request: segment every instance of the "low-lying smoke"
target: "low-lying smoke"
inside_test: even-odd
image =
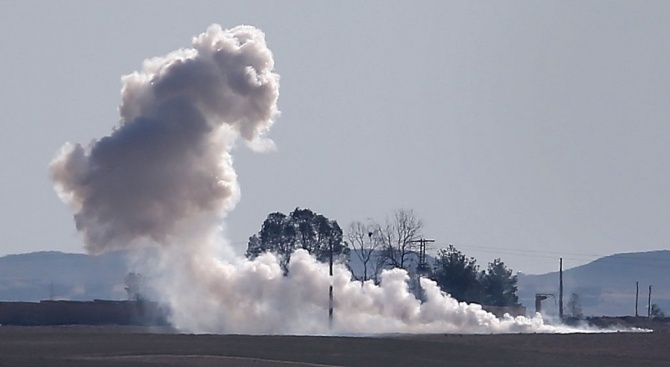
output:
[[[219,227],[224,215],[234,207],[240,194],[230,152],[237,140],[242,139],[252,148],[261,149],[273,143],[264,136],[279,113],[277,107],[279,76],[273,71],[274,60],[261,31],[247,25],[225,30],[214,24],[203,33],[193,39],[192,47],[175,51],[165,56],[145,60],[140,71],[122,77],[122,102],[119,108],[120,121],[109,135],[86,146],[67,143],[50,164],[50,172],[59,196],[74,209],[75,223],[89,252],[96,253],[117,249],[141,249],[150,244],[159,249],[146,272],[155,276],[154,287],[170,306],[174,325],[184,331],[223,333],[317,333],[459,332],[471,333],[559,331],[553,327],[544,325],[541,318],[497,318],[475,305],[460,303],[441,292],[433,281],[421,280],[426,299],[420,302],[408,290],[407,273],[398,269],[384,272],[381,284],[352,282],[350,273],[343,267],[336,267],[334,278],[329,277],[327,268],[302,250],[293,254],[287,277],[271,253],[250,261],[221,253],[227,249]],[[335,317],[332,330],[328,326],[328,288],[332,281],[335,295]]]

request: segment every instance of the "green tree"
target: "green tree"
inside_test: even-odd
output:
[[[431,274],[431,279],[435,280],[442,290],[458,300],[466,302],[480,302],[481,298],[481,288],[479,280],[478,267],[474,258],[468,258],[451,244],[445,249],[439,250]]]
[[[483,296],[482,303],[488,305],[504,307],[518,305],[518,298],[516,294],[517,290],[517,276],[513,275],[513,271],[507,268],[504,263],[499,258],[489,264],[487,271],[481,274],[481,283]]]
[[[278,212],[269,214],[258,233],[249,238],[246,256],[252,259],[267,251],[273,252],[278,255],[282,268],[287,272],[291,254],[298,249],[305,249],[320,261],[324,262],[329,261],[331,247],[333,251],[334,261],[345,262],[349,253],[349,249],[343,239],[343,233],[337,222],[315,213],[308,209],[297,208],[288,215]]]

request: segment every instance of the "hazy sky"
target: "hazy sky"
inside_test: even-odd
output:
[[[667,159],[670,154],[670,102],[670,2],[558,1],[312,2],[167,2],[50,2],[0,1],[0,120],[2,127],[0,138],[0,255],[45,250],[83,252],[82,242],[75,230],[71,211],[56,197],[46,167],[65,141],[84,143],[108,134],[118,120],[120,77],[140,68],[142,60],[190,45],[191,38],[216,22],[226,28],[248,23],[264,30],[281,78],[279,106],[282,113],[269,135],[278,146],[274,153],[258,154],[241,145],[233,152],[243,198],[227,220],[229,237],[241,253],[268,213],[306,207],[338,221],[345,228],[352,220],[382,219],[396,208],[412,209],[425,223],[425,237],[436,239],[438,248],[451,243],[483,265],[499,256],[514,270],[535,273],[555,270],[562,255],[568,268],[610,253],[667,249],[670,236],[670,170]]]

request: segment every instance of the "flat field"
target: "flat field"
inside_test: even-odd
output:
[[[208,335],[177,334],[167,330],[126,327],[63,326],[57,327],[28,327],[0,326],[0,366],[238,366],[242,367],[369,366],[478,366],[591,366],[670,366],[670,332],[662,329],[649,333],[568,334],[561,335],[539,334],[484,335],[404,335],[364,337]]]

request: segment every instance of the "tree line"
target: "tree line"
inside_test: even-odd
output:
[[[246,255],[250,260],[269,250],[277,255],[283,270],[287,273],[291,254],[298,249],[305,249],[319,261],[328,262],[332,253],[334,261],[346,264],[351,256],[355,256],[362,265],[362,272],[352,272],[353,279],[363,282],[372,281],[379,284],[381,271],[385,269],[400,268],[418,276],[428,277],[436,282],[444,292],[461,301],[496,306],[518,306],[517,287],[517,276],[499,259],[492,261],[485,270],[480,270],[474,258],[466,256],[452,245],[439,250],[433,264],[423,267],[418,263],[419,241],[422,237],[423,223],[411,210],[396,210],[382,222],[370,221],[365,223],[358,221],[351,223],[344,232],[337,222],[309,209],[297,208],[289,214],[277,212],[268,215],[258,232],[249,238]]]

